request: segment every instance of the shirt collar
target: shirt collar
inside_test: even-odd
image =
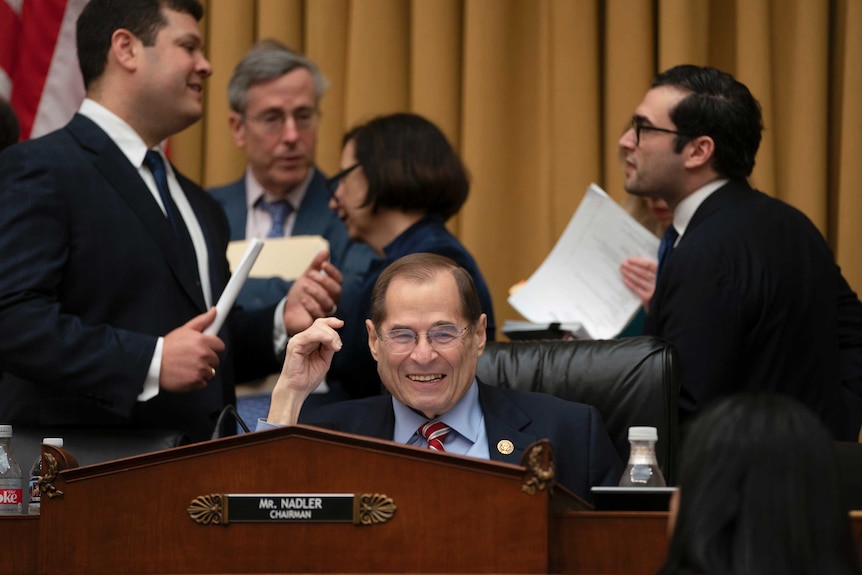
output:
[[[685,198],[676,206],[673,216],[673,226],[681,237],[684,235],[685,231],[698,207],[713,193],[730,181],[727,179],[718,179],[710,182],[696,190]]]
[[[91,99],[87,98],[82,103],[78,111],[82,115],[90,119],[109,136],[128,159],[132,165],[138,168],[142,166],[148,148],[142,139],[128,123],[102,105]]]
[[[300,206],[315,172],[315,168],[311,166],[307,177],[301,184],[289,192],[282,198],[271,193],[264,189],[254,176],[250,167],[246,171],[245,180],[247,208],[250,211],[256,207],[261,199],[272,202],[285,198],[295,211]]]
[[[481,407],[479,403],[478,384],[475,378],[463,397],[448,411],[437,418],[469,441],[474,443],[478,440],[482,419]],[[425,417],[406,406],[393,397],[392,402],[395,415],[395,425],[393,440],[398,443],[407,444],[416,433],[418,428],[429,420]]]

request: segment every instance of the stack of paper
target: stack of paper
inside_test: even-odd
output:
[[[656,259],[659,240],[640,224],[597,185],[591,184],[578,208],[552,251],[523,287],[507,300],[517,311],[534,324],[579,324],[582,329],[574,335],[584,338],[601,339],[613,338],[621,332],[637,312],[641,304],[640,299],[624,285],[619,267],[626,258],[635,256]]]

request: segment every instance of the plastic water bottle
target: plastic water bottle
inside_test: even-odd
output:
[[[0,425],[0,515],[19,514],[23,513],[23,479],[20,466],[14,459],[11,448],[12,425]]]
[[[38,482],[39,477],[42,475],[42,457],[40,453],[30,470],[29,485],[28,491],[29,495],[28,514],[33,515],[39,515],[41,507],[41,491]],[[59,447],[63,447],[63,439],[55,437],[43,438],[42,443]]]
[[[657,429],[653,427],[629,427],[630,452],[629,461],[620,481],[620,486],[629,487],[666,487],[666,482],[658,465],[655,451],[655,444],[657,440]]]

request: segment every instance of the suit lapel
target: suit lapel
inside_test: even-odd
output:
[[[489,449],[489,456],[491,460],[519,465],[525,449],[539,439],[534,435],[523,431],[531,422],[529,416],[498,388],[480,383],[479,382],[479,394],[480,404],[483,409]],[[511,453],[504,453],[508,451],[506,441],[510,442],[513,449]]]
[[[248,215],[247,198],[247,191],[245,183],[245,174],[241,179],[228,186],[219,196],[219,201],[223,203],[224,211],[229,223],[230,235],[230,241],[242,240],[246,239],[246,227]]]
[[[67,127],[82,145],[97,154],[94,165],[110,184],[114,191],[124,199],[152,236],[180,285],[202,312],[206,309],[198,280],[198,272],[195,266],[186,260],[168,221],[136,169],[106,133],[86,117],[76,114]]]
[[[392,399],[389,395],[385,395],[367,399],[372,403],[373,407],[369,415],[356,422],[355,430],[350,432],[360,435],[392,441],[394,433],[395,417],[392,405]]]
[[[316,169],[297,212],[292,235],[321,235],[319,214],[326,214],[329,209],[328,204],[330,195],[325,185],[325,178]]]

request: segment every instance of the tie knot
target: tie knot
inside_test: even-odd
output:
[[[292,206],[288,201],[283,199],[269,202],[261,198],[258,204],[260,208],[264,210],[270,214],[272,221],[272,225],[267,237],[284,237],[284,225],[287,218],[293,210]]]
[[[668,243],[671,248],[679,236],[679,234],[673,225],[670,225],[667,229],[662,239],[662,242]]]
[[[444,423],[437,420],[427,422],[419,427],[418,432],[421,436],[425,438],[428,443],[429,448],[436,451],[445,451],[443,444],[451,428]]]
[[[165,172],[164,162],[160,154],[154,150],[147,150],[144,160],[144,165],[150,169],[155,175],[157,171],[163,173]]]

